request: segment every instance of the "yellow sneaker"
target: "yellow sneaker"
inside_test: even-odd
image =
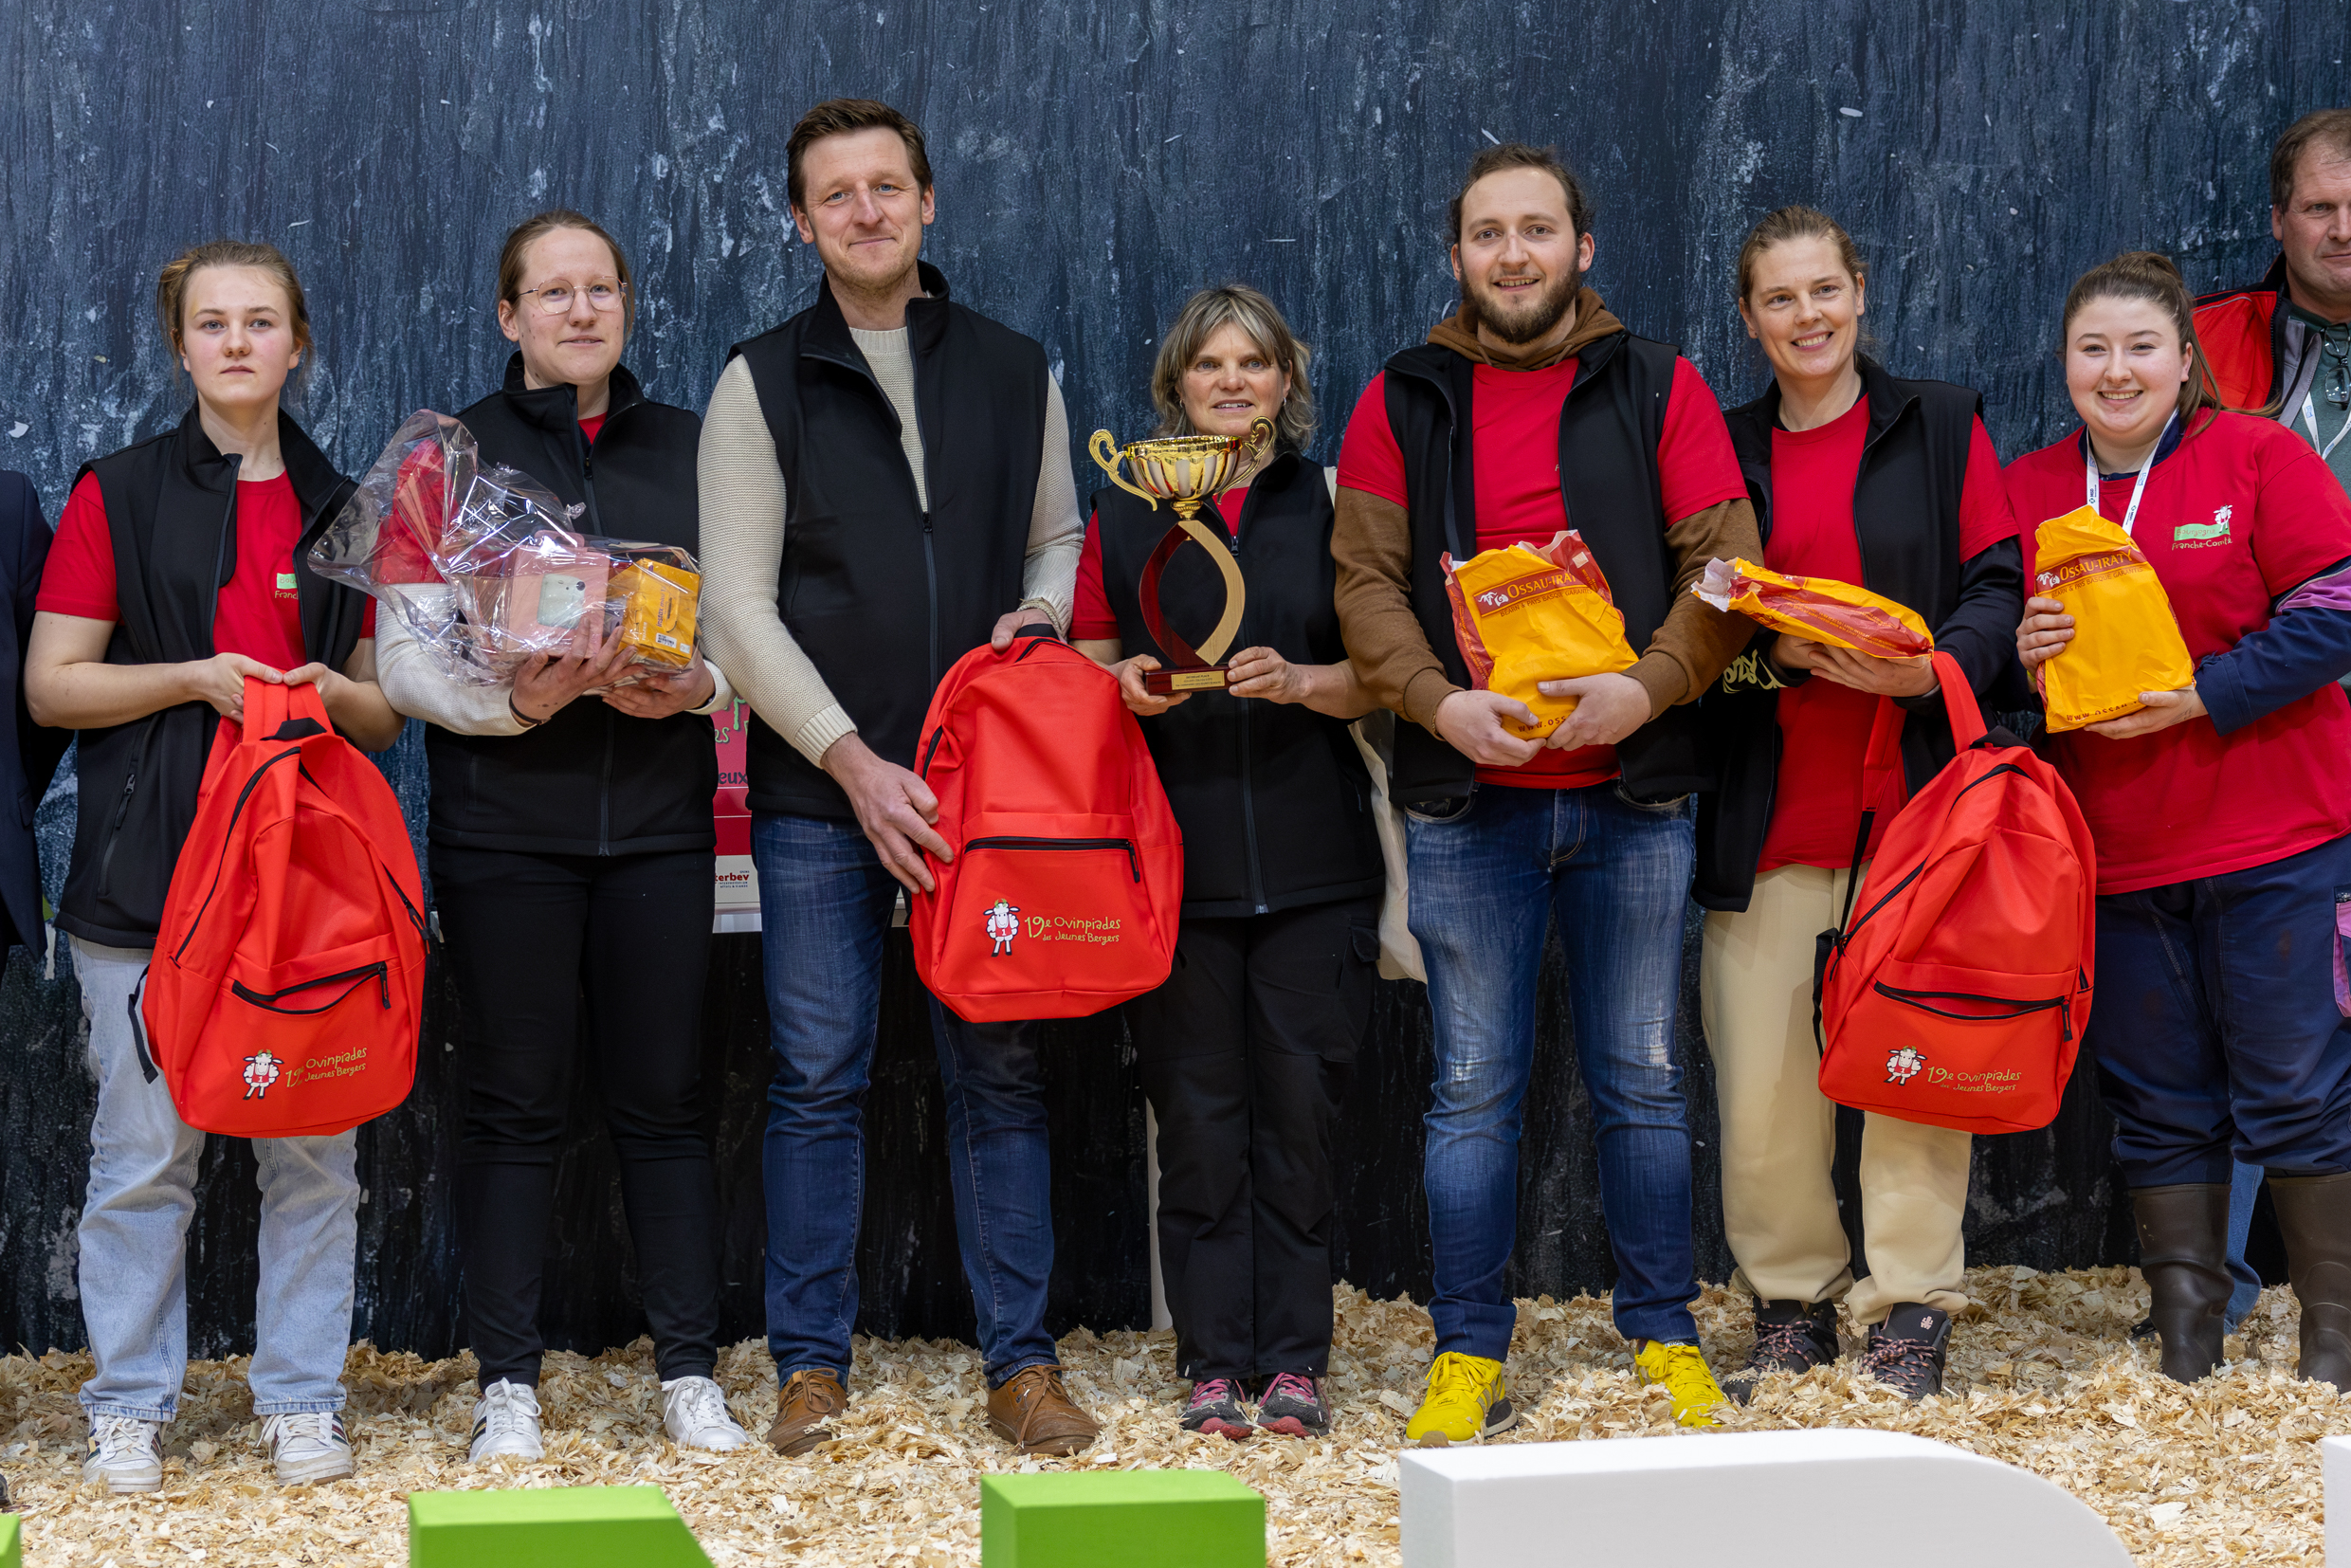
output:
[[[1664,1386],[1668,1392],[1677,1423],[1689,1428],[1719,1425],[1716,1410],[1728,1402],[1697,1346],[1649,1340],[1635,1353],[1634,1363],[1642,1383]]]
[[[1428,1393],[1407,1428],[1407,1441],[1416,1446],[1442,1447],[1456,1443],[1476,1442],[1515,1426],[1519,1418],[1506,1395],[1500,1361],[1458,1353],[1438,1355],[1428,1375]]]

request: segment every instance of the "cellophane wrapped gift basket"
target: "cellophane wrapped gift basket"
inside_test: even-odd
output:
[[[510,683],[518,667],[536,655],[560,656],[621,639],[633,652],[617,685],[686,668],[694,657],[700,574],[693,556],[679,547],[592,537],[573,529],[582,507],[568,507],[527,475],[481,460],[474,439],[460,421],[427,410],[409,415],[310,555],[314,571],[371,593],[456,682],[493,686]]]

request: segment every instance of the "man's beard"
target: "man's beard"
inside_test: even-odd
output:
[[[1547,284],[1531,301],[1509,304],[1489,285],[1464,283],[1465,302],[1469,306],[1473,321],[1508,344],[1520,347],[1539,340],[1554,330],[1575,301],[1584,275],[1578,267]]]

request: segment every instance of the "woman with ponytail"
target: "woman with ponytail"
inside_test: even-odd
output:
[[[161,1488],[161,1431],[173,1418],[186,1363],[186,1233],[205,1136],[184,1124],[135,1036],[134,1011],[180,848],[193,822],[209,749],[221,720],[241,724],[246,680],[316,684],[337,730],[369,750],[391,746],[403,727],[374,681],[372,600],[312,573],[306,552],[354,490],[280,405],[284,382],[313,351],[304,296],[291,264],[269,245],[219,241],[193,247],[162,269],[155,297],[160,327],[195,397],[177,428],[85,465],[67,501],[38,594],[24,682],[28,708],[41,724],[78,730],[79,822],[56,925],[69,936],[98,1092],[89,1182],[80,1230],[79,1287],[96,1369],[80,1393],[91,1425],[83,1477],[119,1494]],[[262,1196],[252,1398],[280,1481],[300,1486],[352,1474],[340,1381],[352,1322],[356,1219],[355,1132],[253,1140]]]
[[[1867,1115],[1859,1165],[1867,1275],[1859,1279],[1832,1178],[1836,1107],[1819,1093],[1812,1008],[1815,932],[1833,923],[1874,847],[1861,843],[1864,755],[1882,702],[1904,708],[1903,751],[1909,784],[1923,785],[1954,754],[1934,667],[1928,659],[1879,659],[1766,629],[1703,701],[1723,761],[1720,787],[1700,800],[1696,897],[1708,910],[1701,963],[1702,1016],[1722,1105],[1723,1212],[1739,1285],[1754,1296],[1755,1342],[1748,1366],[1723,1382],[1742,1401],[1764,1373],[1798,1374],[1839,1358],[1838,1301],[1866,1335],[1865,1370],[1914,1400],[1941,1391],[1953,1313],[1965,1307],[1962,1233],[1972,1145],[1968,1133]],[[1825,212],[1791,206],[1764,216],[1737,261],[1737,302],[1774,375],[1762,397],[1725,415],[1772,570],[1856,583],[1915,610],[1981,698],[2014,674],[2012,629],[2021,610],[2021,561],[1997,461],[1971,388],[1895,377],[1862,347],[1866,272],[1849,233]]]
[[[385,689],[398,711],[428,722],[429,866],[451,975],[463,1004],[456,1061],[468,1088],[455,1196],[466,1328],[481,1388],[468,1449],[471,1461],[543,1458],[540,1307],[545,1261],[556,1246],[556,1168],[582,1057],[593,1062],[659,1377],[664,1431],[681,1447],[730,1450],[747,1441],[716,1380],[720,1227],[714,1166],[701,1119],[701,1004],[713,924],[716,756],[710,714],[734,701],[722,675],[697,653],[687,668],[617,687],[630,650],[585,625],[568,654],[533,656],[506,687],[462,686],[443,674],[405,628],[387,621],[382,660]],[[525,219],[504,240],[497,281],[496,321],[515,347],[500,387],[460,411],[483,461],[521,471],[577,512],[583,534],[698,549],[698,415],[649,398],[622,358],[635,305],[630,269],[618,241],[584,213],[556,209]]]
[[[2082,276],[2065,301],[2062,349],[2068,388],[2082,427],[2006,470],[2011,505],[2025,527],[2088,504],[2125,531],[2162,584],[2196,668],[2181,690],[2141,693],[2141,710],[2050,738],[2050,751],[2089,821],[2098,855],[2097,994],[2084,1042],[2117,1125],[2115,1151],[2131,1192],[2163,1372],[2187,1382],[2219,1363],[2230,1295],[2227,1231],[2233,1158],[2267,1170],[2302,1311],[2300,1373],[2351,1391],[2351,992],[2342,977],[2351,904],[2351,708],[2336,681],[2351,669],[2351,501],[2315,451],[2283,426],[2219,407],[2210,392],[2186,286],[2169,259],[2142,252],[2122,255]],[[2027,668],[2063,656],[2077,629],[2055,598],[2030,597],[2016,645]]]

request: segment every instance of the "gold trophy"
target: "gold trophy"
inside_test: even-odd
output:
[[[1145,500],[1156,510],[1160,499],[1171,501],[1177,518],[1146,562],[1138,586],[1144,623],[1171,665],[1144,675],[1146,689],[1156,695],[1225,687],[1229,674],[1221,662],[1239,629],[1245,606],[1245,585],[1229,541],[1196,518],[1202,503],[1229,486],[1236,475],[1266,449],[1276,434],[1272,421],[1259,417],[1246,437],[1189,436],[1140,441],[1120,447],[1109,431],[1098,428],[1089,441],[1089,453],[1115,484]],[[1159,580],[1164,566],[1188,537],[1207,551],[1223,576],[1226,593],[1223,613],[1207,640],[1195,648],[1166,625],[1159,600]],[[1136,482],[1121,475],[1121,461]]]

